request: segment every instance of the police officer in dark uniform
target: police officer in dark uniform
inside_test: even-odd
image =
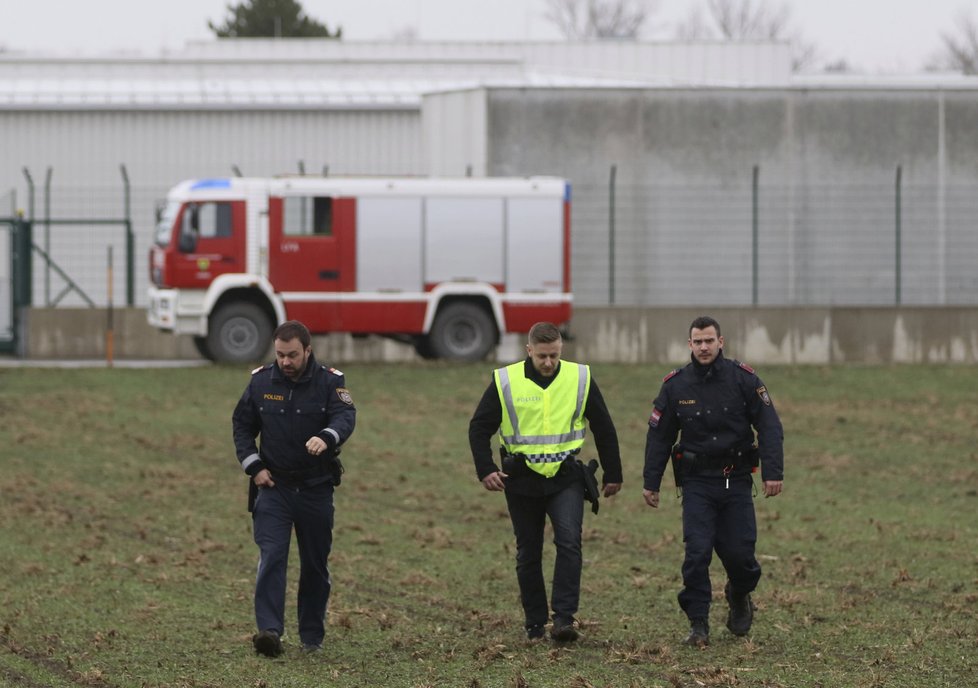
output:
[[[298,628],[303,650],[313,652],[322,648],[325,614],[331,586],[327,561],[331,549],[334,514],[333,493],[343,471],[337,456],[341,447],[354,431],[356,411],[342,372],[319,364],[312,353],[310,332],[301,322],[289,320],[278,327],[273,336],[276,362],[256,369],[233,413],[232,422],[237,459],[251,480],[249,506],[253,516],[254,539],[260,551],[255,593],[255,611],[258,633],[252,638],[256,652],[273,657],[282,653],[288,555],[294,527],[301,566],[298,590]],[[261,435],[260,449],[256,444],[256,436]]]
[[[688,336],[692,362],[666,376],[653,406],[646,442],[643,495],[648,506],[658,508],[661,481],[668,461],[672,456],[677,481],[682,487],[685,558],[682,569],[683,585],[678,601],[691,623],[687,644],[701,647],[708,644],[709,628],[708,618],[712,593],[709,570],[714,549],[726,570],[725,596],[729,606],[726,626],[738,637],[749,633],[755,608],[750,598],[762,572],[754,554],[757,532],[752,494],[752,472],[759,460],[765,498],[779,495],[783,487],[783,429],[766,387],[749,366],[723,357],[723,339],[718,322],[709,316],[694,319]]]

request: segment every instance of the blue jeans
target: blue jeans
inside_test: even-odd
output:
[[[578,610],[582,564],[583,485],[576,481],[563,490],[544,497],[529,497],[506,492],[507,503],[516,539],[516,569],[526,626],[542,626],[548,621],[548,604],[542,565],[545,519],[549,516],[554,533],[556,556],[553,576],[551,605],[554,617],[571,621]]]
[[[273,630],[283,635],[286,588],[286,574],[293,527],[299,549],[300,573],[297,598],[299,635],[303,644],[321,645],[324,635],[324,621],[331,585],[327,561],[331,549],[334,518],[333,485],[328,483],[298,490],[282,487],[262,488],[255,503],[253,514],[254,539],[260,550],[255,592],[255,613],[258,630]]]
[[[732,591],[737,594],[747,594],[755,589],[761,574],[761,568],[755,557],[755,546],[757,534],[752,492],[753,483],[750,475],[731,477],[727,488],[725,478],[689,476],[683,484],[683,533],[685,545],[685,557],[682,569],[684,587],[678,595],[680,605],[690,619],[708,618],[712,592],[709,569],[714,549],[724,566]]]

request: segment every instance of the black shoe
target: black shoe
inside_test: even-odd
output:
[[[690,631],[685,641],[686,644],[695,647],[706,647],[709,643],[709,625],[708,620],[704,618],[690,620]]]
[[[302,648],[302,652],[306,654],[313,654],[318,653],[322,651],[322,644],[303,643]]]
[[[528,640],[536,640],[540,639],[544,637],[545,633],[544,627],[541,625],[531,625],[525,627],[526,636]]]
[[[551,638],[558,642],[572,642],[578,640],[579,634],[575,626],[574,618],[569,619],[555,618],[550,631]]]
[[[740,595],[732,593],[729,581],[725,588],[725,595],[729,608],[726,625],[730,632],[737,636],[744,636],[749,633],[752,623],[755,608],[749,593]]]
[[[256,653],[270,657],[276,657],[282,654],[283,648],[279,634],[273,630],[263,630],[253,636],[253,643]]]

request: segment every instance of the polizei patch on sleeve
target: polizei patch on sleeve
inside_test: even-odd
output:
[[[764,404],[770,406],[772,402],[771,401],[769,394],[765,386],[760,386],[762,387],[757,388],[756,391],[759,397],[760,397]]]
[[[340,400],[346,404],[351,405],[353,404],[352,396],[348,389],[344,388],[337,388],[336,391],[338,396]]]

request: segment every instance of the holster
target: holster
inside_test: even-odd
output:
[[[327,459],[329,469],[334,486],[339,486],[341,483],[342,476],[345,470],[343,465],[339,458],[340,449],[338,447]]]
[[[687,467],[683,460],[683,449],[680,444],[676,444],[673,448],[670,457],[673,471],[674,481],[677,488],[682,488]]]
[[[258,494],[258,486],[254,483],[254,479],[249,476],[248,479],[248,490],[247,509],[249,513],[253,513],[255,504]]]
[[[599,510],[599,503],[600,493],[596,477],[597,469],[599,465],[597,459],[592,459],[585,465],[580,459],[574,459],[577,468],[584,486],[584,494],[585,500],[591,503],[591,507],[592,513],[597,514]]]

